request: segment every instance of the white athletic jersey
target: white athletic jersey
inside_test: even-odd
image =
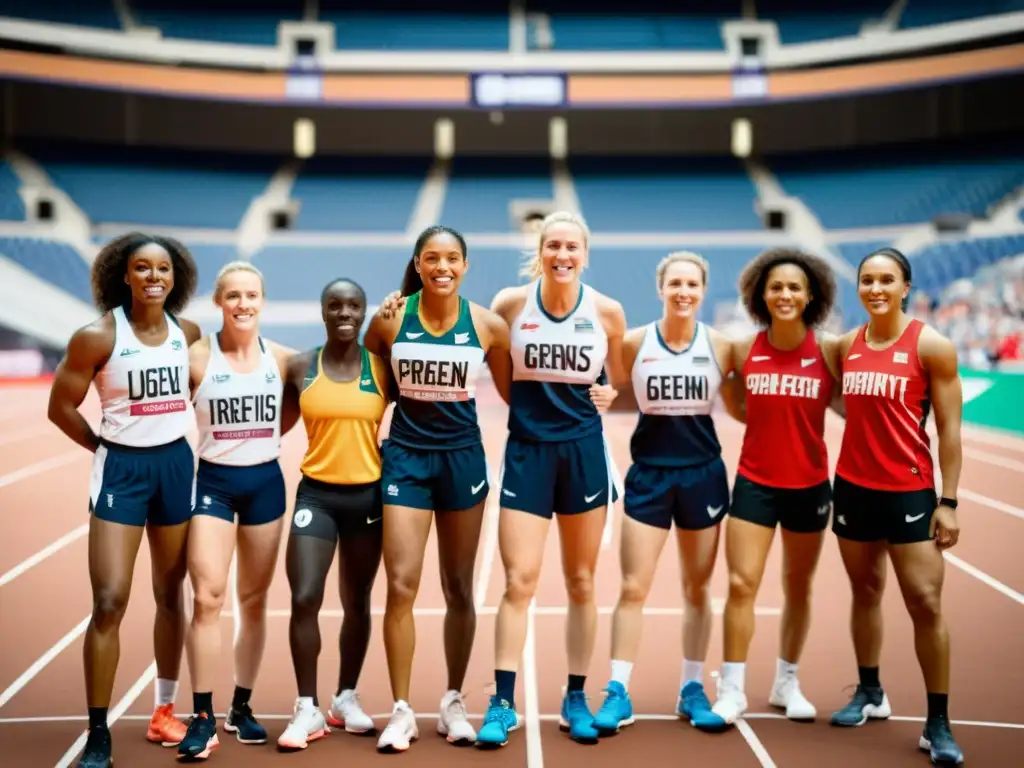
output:
[[[664,343],[659,330],[659,324],[656,320],[647,326],[632,369],[631,380],[640,412],[647,415],[677,416],[710,415],[721,384],[722,377],[706,325],[702,323],[697,324],[693,341],[688,348],[680,352],[671,351]]]
[[[608,351],[607,337],[597,309],[594,290],[583,283],[578,304],[569,315],[560,320],[553,319],[539,304],[540,279],[530,285],[524,307],[511,326],[511,357],[513,365],[513,381],[526,381],[591,385],[596,382],[602,371]]]
[[[268,344],[259,338],[261,353],[259,365],[252,372],[240,373],[234,371],[219,346],[217,333],[210,335],[210,355],[203,378],[196,390],[193,399],[198,430],[197,454],[202,459],[216,464],[234,466],[251,466],[275,460],[279,457],[281,440],[280,430],[283,381],[276,358]]]
[[[168,336],[160,346],[147,346],[139,341],[122,307],[117,307],[112,312],[115,325],[114,347],[109,358],[97,374],[94,383],[100,399],[103,414],[99,432],[100,438],[111,443],[135,447],[149,447],[167,444],[185,436],[192,423],[193,414],[189,399],[189,374],[188,343],[183,331],[175,320],[167,313]]]

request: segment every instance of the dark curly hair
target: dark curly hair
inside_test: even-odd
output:
[[[95,257],[91,271],[91,287],[95,305],[104,313],[120,306],[130,305],[131,299],[131,288],[124,281],[130,257],[143,247],[151,243],[159,245],[170,255],[173,268],[174,284],[165,301],[165,311],[175,316],[187,306],[195,291],[198,283],[197,266],[191,254],[183,244],[173,238],[131,231],[108,242]]]
[[[772,269],[782,264],[791,264],[801,269],[807,280],[811,298],[804,310],[802,319],[808,327],[816,327],[827,318],[834,304],[837,288],[835,278],[829,265],[821,258],[798,250],[785,248],[774,248],[761,253],[746,266],[740,276],[739,287],[745,308],[753,320],[763,327],[771,326],[772,318],[763,297],[768,277]]]

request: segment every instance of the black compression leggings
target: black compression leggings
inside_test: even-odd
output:
[[[311,697],[318,704],[316,687],[318,659],[321,643],[318,616],[323,601],[326,579],[334,557],[335,543],[325,539],[290,533],[286,554],[286,571],[291,590],[291,614],[289,628],[290,649],[300,697]],[[344,614],[339,641],[341,660],[337,693],[356,687],[364,661],[371,633],[371,592],[381,559],[381,537],[382,525],[371,526],[366,534],[356,537],[341,537],[336,541],[339,557],[339,591]]]

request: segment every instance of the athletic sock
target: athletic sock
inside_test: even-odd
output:
[[[236,685],[234,692],[232,703],[232,709],[238,710],[240,708],[248,704],[252,693],[252,689],[243,688]]]
[[[178,689],[178,681],[159,678],[158,677],[154,688],[155,696],[155,708],[159,708],[175,702]]]
[[[682,665],[681,682],[680,689],[690,682],[696,682],[701,683],[703,676],[703,662],[684,659]]]
[[[927,719],[931,720],[937,717],[948,717],[948,694],[942,693],[927,693]]]
[[[745,662],[723,662],[721,672],[721,680],[726,683],[730,684],[741,691],[745,691]]]
[[[317,709],[319,705],[318,706],[317,696],[307,697],[300,696],[298,700],[298,705],[300,709]]]
[[[580,691],[584,690],[586,675],[574,675],[570,674],[568,677],[568,681],[567,692]]]
[[[204,712],[212,716],[213,715],[212,692],[193,692],[193,712],[197,715]]]
[[[495,674],[496,690],[495,694],[499,700],[503,700],[507,701],[510,707],[514,708],[514,700],[516,680],[516,671],[500,670],[495,669]]]
[[[776,680],[792,677],[796,677],[798,666],[796,663],[791,663],[780,658],[777,659]]]
[[[633,666],[632,662],[620,660],[611,660],[611,679],[616,682],[619,682],[622,686],[628,690]]]
[[[89,727],[90,729],[102,726],[107,727],[108,707],[88,707]]]
[[[858,667],[859,680],[861,687],[880,688],[879,667]]]

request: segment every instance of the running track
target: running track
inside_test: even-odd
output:
[[[404,756],[375,755],[375,740],[338,732],[298,754],[278,754],[275,743],[289,716],[296,693],[287,642],[288,589],[281,556],[271,595],[268,644],[253,703],[273,739],[267,746],[243,747],[224,733],[212,763],[227,766],[335,765],[359,756],[361,765],[395,761],[445,765],[554,766],[585,759],[592,768],[644,761],[650,768],[680,764],[746,766],[923,766],[929,760],[915,749],[926,706],[909,624],[891,572],[885,601],[886,635],[880,672],[896,714],[890,721],[845,731],[828,727],[827,715],[846,701],[857,676],[847,621],[850,595],[833,537],[829,533],[815,586],[813,624],[801,670],[803,688],[820,712],[816,724],[792,724],[770,709],[766,698],[775,664],[781,595],[778,546],[773,550],[758,603],[758,622],[747,671],[751,713],[739,727],[720,735],[701,734],[672,716],[679,681],[681,601],[675,548],[665,548],[647,610],[641,655],[633,675],[632,691],[639,722],[619,735],[589,747],[572,743],[557,727],[560,692],[566,676],[563,635],[565,600],[560,571],[556,530],[553,526],[519,677],[517,701],[527,725],[498,753],[451,747],[433,731],[444,680],[441,638],[443,607],[432,538],[417,606],[418,646],[410,701],[420,717],[420,740]],[[84,740],[83,637],[90,611],[86,503],[91,455],[72,444],[44,419],[47,385],[4,386],[0,403],[0,740],[7,765],[70,766]],[[969,764],[989,768],[1019,764],[1024,748],[1024,673],[1018,651],[1024,628],[1024,575],[1019,556],[1024,524],[1024,440],[965,428],[959,544],[949,555],[944,600],[953,644],[951,718]],[[117,765],[172,765],[175,752],[144,741],[153,702],[152,616],[148,548],[142,544],[133,592],[122,628],[121,658],[111,708]],[[480,717],[492,684],[493,626],[503,575],[496,545],[496,506],[490,506],[477,565],[478,634],[465,688],[469,710]],[[618,587],[617,506],[598,568],[599,635],[587,687],[595,710],[608,675],[609,627]],[[360,688],[365,708],[384,724],[391,705],[378,617]],[[323,637],[319,693],[323,704],[337,681],[340,603],[329,587],[321,622]],[[479,397],[486,449],[496,481],[505,435],[505,408],[488,385]],[[620,475],[629,467],[628,438],[635,417],[614,413],[605,422]],[[229,603],[222,618],[224,662],[214,699],[221,713],[232,691],[230,648],[233,620]],[[301,426],[285,438],[283,462],[291,495],[306,441]],[[730,475],[738,458],[742,427],[723,414],[717,420]],[[717,620],[706,666],[706,684],[720,663],[721,624]],[[726,576],[721,554],[711,587],[718,613],[726,593]],[[178,713],[191,709],[187,662],[183,661]],[[833,464],[843,427],[835,420],[827,432]],[[374,593],[374,612],[380,616],[385,594],[382,567]],[[99,422],[95,395],[90,395],[85,411],[92,424]]]

